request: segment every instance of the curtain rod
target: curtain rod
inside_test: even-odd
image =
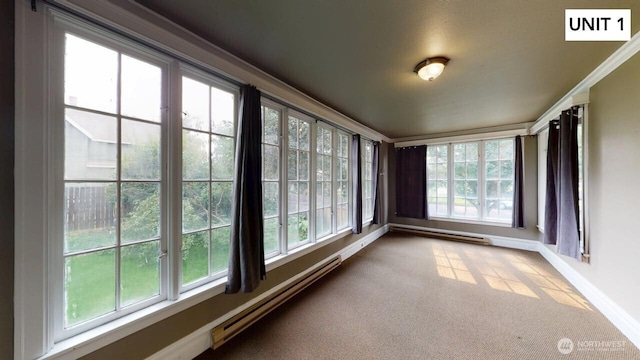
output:
[[[216,71],[216,70],[193,61],[175,52],[165,49],[118,28],[79,12],[67,6],[63,5],[51,0],[31,0],[31,5],[32,11],[37,12],[37,2],[39,1],[48,6],[64,13],[71,15],[91,24],[107,30],[130,41],[140,44],[164,55],[175,59],[206,73],[219,78],[238,87],[242,87],[248,84],[238,80]],[[357,134],[356,132],[345,127],[320,117],[280,99],[272,96],[261,91],[261,96],[270,100],[299,112],[337,128],[351,135]],[[374,142],[376,141],[360,134],[361,138]]]

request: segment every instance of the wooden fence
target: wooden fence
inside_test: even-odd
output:
[[[85,184],[78,186],[67,186],[65,189],[65,197],[66,201],[65,208],[65,222],[67,225],[67,231],[72,231],[94,229],[98,229],[108,227],[113,227],[117,222],[117,212],[115,191],[110,195],[106,185],[98,184]]]

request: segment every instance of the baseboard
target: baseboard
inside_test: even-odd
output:
[[[312,266],[309,270],[303,272],[278,285],[257,297],[222,316],[181,339],[173,343],[147,358],[149,360],[179,360],[192,359],[208,349],[211,345],[210,330],[248,308],[295,282],[299,279],[307,275],[309,271],[313,270],[316,266]],[[327,260],[338,255],[342,256],[343,261],[350,257],[385,234],[389,229],[389,225],[385,225],[368,234],[354,243],[346,247],[337,253],[318,263],[319,264],[323,263]]]
[[[532,251],[537,252],[539,242],[534,240],[527,240],[515,238],[468,232],[455,231],[419,226],[391,223],[390,222],[389,226],[414,230],[417,230],[433,232],[443,232],[456,235],[478,237],[482,237],[488,239],[493,246]]]
[[[542,243],[538,243],[538,252],[580,292],[592,304],[617,328],[637,347],[640,348],[640,322],[635,319],[577,271],[563,260],[561,257]]]

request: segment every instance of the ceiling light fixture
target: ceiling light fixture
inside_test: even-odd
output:
[[[436,57],[432,58],[429,58],[421,62],[415,67],[414,72],[424,80],[432,81],[438,77],[443,71],[449,60],[449,59],[442,57]]]

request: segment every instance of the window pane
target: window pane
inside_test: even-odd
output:
[[[208,262],[209,262],[208,252],[209,246],[209,231],[203,231],[201,232],[183,235],[182,240],[182,284],[185,285],[205,277],[208,276],[209,270]]]
[[[87,254],[72,256],[65,258],[65,307],[64,318],[65,328],[69,327],[115,310],[115,289],[116,283],[115,250],[111,249]]]
[[[264,111],[263,128],[264,132],[263,141],[268,144],[279,145],[279,125],[280,113],[276,110],[264,107]]]
[[[121,92],[121,114],[127,116],[151,121],[160,122],[162,104],[161,100],[162,80],[162,73],[159,67],[122,54],[121,63],[122,61],[121,77],[122,81]]]
[[[309,209],[310,196],[309,191],[309,183],[307,182],[302,182],[298,183],[298,199],[299,203],[298,208],[299,211],[308,211]]]
[[[223,225],[230,225],[232,208],[232,182],[213,182],[211,185],[211,220],[212,226]]]
[[[502,140],[504,141],[500,141],[500,159],[505,160],[513,160],[514,142],[513,140]]]
[[[323,130],[323,153],[329,155],[331,154],[332,148],[332,136],[331,131],[327,130]]]
[[[289,247],[295,246],[300,240],[299,238],[298,225],[298,214],[293,214],[288,216],[288,238],[287,236]]]
[[[298,147],[298,121],[297,119],[290,116],[289,115],[288,128],[288,137],[289,141],[288,142],[289,148],[293,149],[297,149]]]
[[[454,173],[455,179],[465,179],[466,177],[466,169],[465,164],[463,161],[462,163],[456,162],[454,165]]]
[[[454,146],[454,161],[462,161],[464,162],[466,158],[465,157],[465,145],[463,144],[457,144],[455,145]]]
[[[123,243],[154,238],[159,237],[159,220],[160,208],[159,187],[159,183],[122,183],[121,188],[122,225],[121,234],[121,239]]]
[[[144,243],[133,245],[123,247],[121,251],[121,298],[122,306],[126,306],[149,298],[158,295],[160,290],[159,263],[159,258],[160,252],[159,241],[153,241]]]
[[[64,213],[64,253],[94,249],[116,244],[117,210],[117,196],[115,183],[65,183]]]
[[[288,212],[289,214],[296,213],[298,210],[298,184],[294,182],[288,184]]]
[[[331,166],[332,160],[330,155],[326,155],[324,156],[323,157],[323,163],[322,161],[323,167],[322,172],[323,176],[322,180],[327,181],[331,181],[332,177],[332,175],[331,170],[332,172]]]
[[[308,212],[304,212],[297,215],[299,216],[298,220],[298,237],[301,243],[308,240]]]
[[[182,222],[183,232],[193,231],[207,228],[209,225],[209,182],[184,182],[183,187]]]
[[[513,161],[506,161],[502,160],[500,164],[500,177],[501,179],[512,180],[514,177],[514,165]]]
[[[299,121],[299,149],[308,151],[309,150],[310,138],[310,124],[304,121]]]
[[[263,168],[264,176],[264,180],[279,180],[279,160],[278,147],[267,145],[263,145],[263,152],[264,164]]]
[[[209,145],[210,143],[208,134],[193,131],[183,130],[182,143],[182,157],[183,179],[186,180],[209,180],[209,163],[210,159],[209,152]]]
[[[234,124],[235,94],[213,87],[211,89],[211,112],[212,132],[223,135],[234,136],[235,128]]]
[[[100,115],[94,113],[66,108],[65,113],[65,179],[72,180],[88,179],[111,180],[116,180],[117,150],[117,121],[115,117]]]
[[[448,170],[446,162],[445,164],[438,164],[437,167],[437,179],[442,180],[447,180],[448,178]]]
[[[211,257],[212,261],[212,273],[217,273],[228,269],[229,259],[230,227],[226,226],[228,227],[224,227],[212,230],[212,253]]]
[[[114,51],[82,39],[70,34],[66,34],[65,55],[65,104],[75,106],[112,113],[116,113],[117,100],[118,54]]]
[[[182,79],[182,99],[183,127],[191,128],[205,131],[209,131],[209,86],[200,82],[184,77]]]
[[[128,180],[160,180],[160,126],[136,121],[126,120],[122,120],[122,170],[121,178]]]
[[[264,238],[265,254],[276,252],[278,250],[279,232],[279,222],[277,218],[264,219]]]
[[[486,178],[489,179],[498,179],[499,177],[499,162],[497,161],[490,161],[486,163]]]
[[[299,179],[297,174],[298,168],[297,151],[293,150],[289,150],[288,157],[288,165],[287,169],[288,175],[288,180],[295,180]]]
[[[280,184],[273,182],[264,182],[263,185],[263,192],[264,202],[263,206],[264,216],[276,216],[278,213],[279,193],[278,189]]]
[[[466,161],[477,161],[478,159],[478,144],[476,143],[469,143],[467,144],[466,145]]]
[[[299,162],[298,166],[299,172],[299,180],[309,180],[309,153],[305,152],[299,152]]]
[[[212,165],[211,178],[219,180],[233,180],[234,160],[234,139],[232,138],[222,136],[212,135],[211,138]]]
[[[349,226],[348,218],[348,209],[347,204],[341,204],[343,205],[338,205],[337,223],[338,229],[343,229]]]
[[[489,141],[485,143],[485,157],[487,161],[489,161],[498,160],[499,156],[499,146],[498,142],[494,141]]]

